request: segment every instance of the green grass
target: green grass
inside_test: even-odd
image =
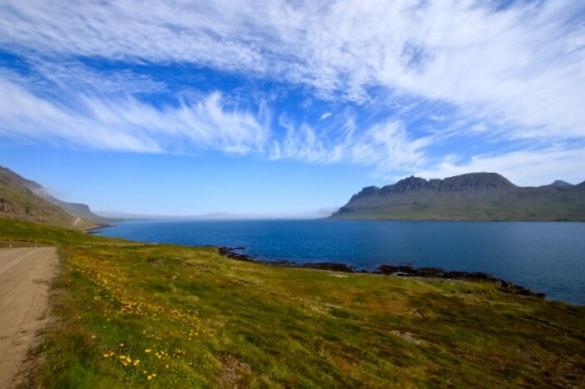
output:
[[[351,211],[334,213],[332,217],[342,219],[390,220],[449,220],[517,221],[581,221],[585,220],[585,191],[576,187],[562,189],[547,187],[527,188],[517,187],[501,191],[436,191],[424,190],[382,195],[364,196],[353,199],[346,205]]]
[[[468,386],[481,387],[528,385],[532,386],[577,385],[585,379],[585,308],[502,293],[491,283],[405,278],[276,267],[227,259],[218,255],[215,248],[194,248],[166,245],[145,245],[126,241],[93,237],[62,229],[26,223],[0,220],[0,241],[23,241],[57,245],[62,259],[60,273],[54,285],[53,312],[56,319],[46,333],[41,351],[44,358],[35,378],[37,384],[48,388],[181,387],[340,387]]]

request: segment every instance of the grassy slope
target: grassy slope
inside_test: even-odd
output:
[[[395,193],[384,196],[368,196],[350,201],[347,205],[353,211],[335,213],[332,217],[344,219],[374,219],[413,220],[585,220],[585,191],[574,188],[518,188],[508,191],[496,192],[437,192],[425,190],[402,193]]]
[[[68,228],[84,229],[97,226],[97,224],[74,216],[68,213],[63,209],[37,195],[27,188],[27,184],[36,184],[27,180],[13,172],[0,166],[0,217],[33,222],[37,222],[60,226]]]
[[[585,379],[585,308],[498,292],[492,284],[392,277],[276,267],[230,260],[218,255],[214,248],[193,248],[165,245],[147,245],[89,236],[52,227],[0,220],[0,241],[25,240],[58,245],[63,259],[61,273],[55,285],[54,312],[58,319],[46,334],[42,352],[46,360],[36,379],[46,387],[199,387],[224,385],[329,387],[350,386],[443,386],[576,385]]]

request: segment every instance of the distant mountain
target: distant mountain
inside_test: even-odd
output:
[[[37,222],[72,228],[84,229],[107,223],[106,219],[92,213],[87,205],[64,202],[53,197],[39,184],[23,177],[6,168],[0,166],[0,217]]]
[[[71,215],[81,218],[97,225],[106,224],[114,220],[112,219],[102,217],[93,213],[88,205],[80,203],[73,203],[60,200],[49,194],[43,187],[31,181],[35,186],[29,188],[37,195],[64,210]]]
[[[214,212],[202,214],[173,215],[155,214],[139,214],[112,212],[111,213],[101,212],[102,215],[114,218],[114,220],[256,220],[263,219],[267,220],[274,219],[321,219],[330,216],[332,212],[336,211],[339,207],[330,207],[289,213],[242,213]]]
[[[573,186],[573,185],[565,181],[561,180],[556,180],[549,186],[558,187],[569,187]]]
[[[558,184],[538,187],[518,187],[502,176],[496,173],[472,173],[441,179],[425,179],[412,176],[381,188],[374,186],[366,187],[352,197],[348,203],[332,215],[333,218],[354,219],[436,220],[585,220],[585,182],[575,186]]]

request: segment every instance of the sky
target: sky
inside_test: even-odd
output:
[[[316,215],[343,205],[352,194],[369,185],[386,185],[406,176],[441,178],[469,172],[499,172],[518,185],[536,187],[560,179],[577,184],[585,179],[585,2],[576,0],[508,1],[431,0],[257,1],[223,0],[206,1],[162,0],[147,3],[131,0],[76,1],[0,0],[0,164],[40,183],[61,199],[88,203],[97,211],[169,215],[192,215],[219,212],[252,215]]]

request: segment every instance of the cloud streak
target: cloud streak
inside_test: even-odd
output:
[[[431,142],[431,138],[427,137],[414,138],[410,137],[402,122],[397,120],[388,120],[380,122],[358,132],[351,117],[342,122],[335,122],[332,128],[327,128],[319,130],[305,123],[297,127],[281,116],[280,125],[286,128],[286,134],[282,139],[274,141],[268,155],[272,159],[290,159],[327,164],[332,163],[346,163],[377,167],[382,171],[390,170],[407,171],[423,164],[425,160],[423,151]]]
[[[77,56],[93,56],[130,61],[188,62],[265,77],[286,78],[289,82],[309,84],[322,96],[368,101],[368,87],[377,86],[402,93],[450,102],[463,111],[495,121],[514,123],[518,127],[510,133],[509,137],[585,137],[585,120],[578,108],[584,97],[585,73],[585,26],[577,16],[585,14],[585,7],[578,2],[550,1],[531,3],[518,2],[498,10],[490,2],[462,1],[355,1],[295,2],[275,1],[268,4],[216,0],[202,4],[176,0],[161,1],[146,7],[134,0],[89,3],[60,1],[52,2],[7,0],[0,6],[3,22],[0,28],[0,43],[9,49]]]
[[[181,0],[161,0],[146,7],[138,0],[116,0],[104,2],[30,1],[4,0],[0,5],[0,49],[23,57],[37,73],[37,78],[0,70],[0,136],[69,143],[91,148],[143,152],[191,153],[201,150],[214,150],[232,154],[255,154],[271,159],[291,159],[314,163],[347,163],[372,166],[378,176],[416,172],[436,176],[475,170],[499,170],[521,180],[521,168],[539,172],[542,177],[578,175],[571,167],[584,156],[585,118],[581,109],[585,96],[585,4],[572,1],[513,2],[502,8],[493,3],[467,0],[390,1],[271,1],[215,0],[203,3]],[[185,97],[174,95],[155,105],[144,96],[170,93],[164,81],[129,71],[108,71],[106,75],[81,64],[84,58],[129,64],[195,65],[255,80],[272,80],[303,90],[314,99],[342,105],[353,104],[370,120],[359,120],[349,114],[339,115],[328,107],[312,122],[272,107],[262,96],[251,104],[233,104],[226,93],[189,90]],[[509,152],[458,150],[456,157],[445,157],[444,143],[467,137],[477,139],[476,143],[507,142]],[[549,157],[551,171],[544,169],[542,156]]]
[[[128,96],[114,100],[87,95],[69,96],[67,106],[39,96],[11,81],[0,78],[0,126],[0,134],[34,140],[62,142],[99,149],[140,152],[190,152],[194,150],[218,150],[228,153],[246,153],[261,149],[268,135],[268,129],[259,121],[259,117],[247,112],[222,106],[222,96],[218,93],[212,93],[197,102],[181,101],[178,106],[165,106],[157,108]]]
[[[194,101],[179,100],[178,104],[155,107],[128,95],[116,98],[79,94],[63,89],[59,91],[68,94],[65,105],[46,96],[39,95],[26,88],[27,81],[22,79],[23,85],[0,75],[0,105],[0,135],[63,145],[63,141],[74,146],[110,150],[152,153],[190,153],[203,150],[218,151],[229,154],[257,154],[273,160],[286,159],[325,164],[345,162],[371,166],[384,165],[391,168],[404,170],[420,165],[424,159],[423,150],[430,142],[425,138],[412,139],[400,121],[389,120],[375,124],[365,130],[357,131],[352,117],[343,117],[343,121],[335,121],[325,128],[317,129],[306,123],[296,124],[283,115],[273,124],[269,110],[262,103],[256,112],[226,105],[220,92],[213,92]],[[276,131],[274,127],[283,128],[284,132]]]

